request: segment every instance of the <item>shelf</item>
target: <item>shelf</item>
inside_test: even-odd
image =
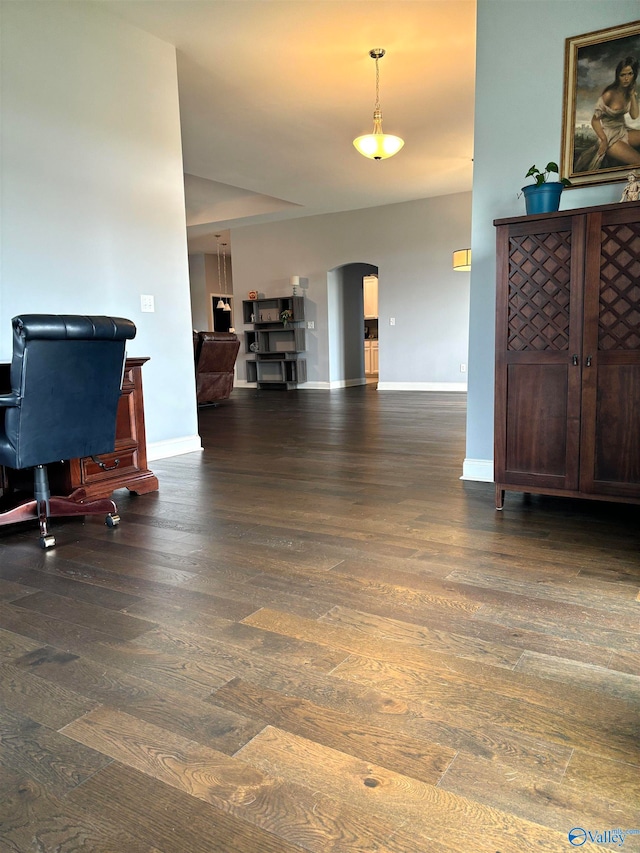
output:
[[[269,325],[282,325],[281,315],[283,311],[292,311],[292,317],[291,322],[296,323],[304,320],[304,297],[298,296],[280,297],[268,299],[262,299],[251,301],[243,300],[243,320],[245,325],[252,324],[256,326]]]
[[[305,329],[289,325],[285,328],[280,323],[278,329],[254,329],[245,332],[245,352],[263,355],[273,354],[296,353],[304,352],[306,348],[305,341]]]
[[[275,359],[254,361],[250,360],[246,362],[248,383],[257,383],[259,388],[268,387],[284,387],[288,390],[295,388],[298,384],[306,382],[306,363],[305,359],[290,358],[292,359]]]
[[[244,334],[245,352],[251,356],[246,362],[246,374],[247,382],[256,384],[260,388],[277,388],[289,390],[295,389],[298,384],[306,382],[306,360],[298,358],[298,354],[306,350],[305,328],[299,324],[304,320],[304,297],[292,296],[288,297],[265,298],[251,301],[247,300],[243,301],[243,317],[245,325],[251,326]],[[290,312],[290,320],[285,324],[281,319],[283,311]]]

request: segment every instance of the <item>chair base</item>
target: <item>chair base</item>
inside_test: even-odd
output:
[[[48,512],[46,500],[29,499],[8,510],[0,513],[0,527],[30,520],[38,520],[40,525],[40,545],[44,548],[49,548],[55,545],[55,538],[49,533],[48,519],[54,517],[63,517],[105,514],[105,523],[110,527],[116,527],[120,520],[115,502],[109,499],[99,499],[82,502],[73,500],[69,498],[52,496],[48,500]]]

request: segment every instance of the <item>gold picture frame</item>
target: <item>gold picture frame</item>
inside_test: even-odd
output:
[[[565,59],[563,123],[560,177],[571,181],[572,186],[582,186],[625,180],[630,171],[640,172],[640,133],[640,117],[634,119],[628,111],[624,113],[607,107],[604,113],[606,126],[604,130],[602,121],[596,126],[607,138],[598,139],[591,120],[603,116],[603,104],[599,100],[615,87],[621,96],[616,100],[621,103],[633,86],[619,88],[621,78],[616,71],[629,57],[640,63],[640,20],[631,23],[565,39]],[[637,163],[629,162],[633,157],[626,148],[614,147],[616,141],[623,142],[626,138],[628,146],[638,151]],[[608,141],[613,151],[623,156],[616,158],[608,148],[602,154],[602,147]],[[636,79],[635,88],[639,95],[640,82]]]

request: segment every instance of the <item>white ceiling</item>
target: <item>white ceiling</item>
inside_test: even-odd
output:
[[[192,251],[214,251],[215,233],[243,224],[367,207],[471,190],[475,57],[475,0],[244,0],[94,0],[99,6],[177,47],[189,244]],[[375,65],[368,50],[383,46],[387,54],[380,62],[380,95],[384,131],[404,137],[405,147],[394,158],[379,162],[364,159],[351,144],[354,137],[371,131],[375,89]]]

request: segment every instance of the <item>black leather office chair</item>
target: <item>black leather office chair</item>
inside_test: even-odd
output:
[[[13,355],[10,372],[12,393],[0,395],[0,465],[13,469],[34,468],[34,498],[0,514],[0,526],[35,519],[40,522],[40,543],[43,548],[54,546],[55,540],[48,530],[48,517],[96,514],[106,513],[106,525],[115,526],[119,521],[115,503],[109,499],[82,501],[50,496],[46,464],[58,461],[98,455],[114,451],[117,410],[124,368],[125,342],[135,337],[136,329],[131,320],[100,316],[51,315],[30,314],[13,318]]]

